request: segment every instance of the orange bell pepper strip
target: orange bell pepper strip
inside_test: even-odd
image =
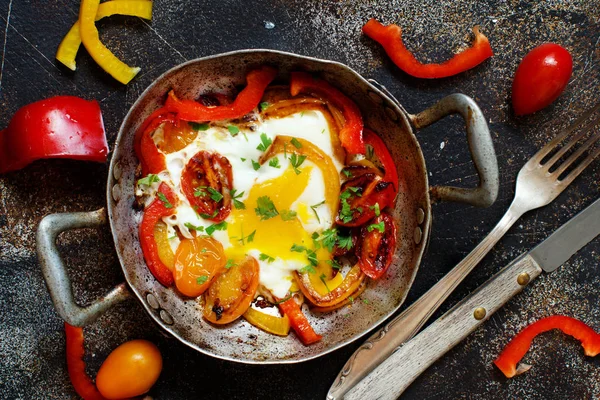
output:
[[[284,314],[287,315],[290,320],[290,324],[300,339],[306,346],[321,340],[322,336],[316,333],[308,320],[298,305],[291,296],[289,299],[283,302],[279,303],[279,307]]]
[[[554,329],[558,329],[580,341],[587,356],[594,357],[600,353],[600,335],[584,323],[574,318],[563,316],[554,316],[542,319],[528,326],[513,338],[504,349],[494,363],[504,374],[507,378],[511,378],[529,369],[528,367],[524,367],[517,368],[518,362],[522,359],[529,349],[533,339],[539,334]]]
[[[365,148],[363,134],[364,124],[360,110],[357,105],[340,91],[322,79],[314,78],[310,74],[303,72],[292,72],[290,82],[290,91],[292,96],[296,96],[300,93],[306,93],[320,97],[327,101],[331,102],[334,106],[340,109],[345,120],[344,125],[339,133],[339,137],[341,144],[349,153],[356,154],[365,154]]]
[[[95,21],[117,14],[120,15],[135,16],[149,20],[152,20],[152,1],[144,0],[123,0],[119,1],[109,1],[100,4],[95,17]],[[81,44],[79,21],[77,21],[65,36],[59,46],[56,55],[56,59],[71,70],[76,71],[76,65],[75,57]]]
[[[253,308],[249,307],[243,315],[246,320],[253,325],[266,332],[280,336],[286,336],[289,334],[290,326],[290,322],[288,316],[279,317],[264,313]]]
[[[181,120],[197,122],[225,120],[230,119],[239,118],[249,113],[258,106],[266,88],[275,78],[277,74],[277,69],[267,66],[262,67],[251,71],[246,75],[247,86],[239,93],[234,101],[230,104],[213,107],[208,107],[196,101],[192,100],[179,99],[171,89],[164,107],[170,112],[175,113]]]
[[[99,37],[99,33],[95,25],[95,20],[98,10],[100,0],[82,0],[80,7],[79,19],[81,40],[86,49],[99,66],[121,83],[126,84],[140,71],[140,67],[131,67],[121,61],[108,49],[102,44]]]
[[[72,326],[65,322],[64,324],[66,336],[66,353],[68,373],[72,384],[76,392],[85,400],[106,400],[97,389],[95,385],[85,372],[85,362],[83,361],[84,351],[84,338],[82,328]]]
[[[402,32],[400,27],[394,24],[386,26],[374,19],[370,19],[362,28],[364,34],[381,44],[388,55],[399,68],[408,74],[418,78],[440,78],[452,76],[463,72],[476,66],[492,56],[493,52],[487,37],[480,32],[477,26],[473,28],[475,39],[471,47],[455,55],[449,60],[440,64],[433,63],[429,64],[424,64],[418,61],[410,51],[404,46],[401,35]]]

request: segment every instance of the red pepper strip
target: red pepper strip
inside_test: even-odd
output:
[[[307,345],[320,341],[323,337],[316,333],[303,313],[298,305],[292,297],[287,300],[278,304],[281,310],[290,320],[290,324],[302,342]]]
[[[339,138],[342,145],[349,153],[356,154],[365,154],[365,148],[363,138],[363,130],[364,126],[362,116],[360,110],[357,105],[340,91],[322,79],[314,78],[310,74],[303,72],[292,72],[290,82],[290,91],[292,96],[296,96],[300,93],[307,93],[318,96],[331,103],[342,111],[345,121],[343,128],[339,131]]]
[[[85,362],[83,361],[84,351],[84,338],[82,328],[72,326],[65,322],[66,344],[66,353],[68,373],[72,384],[76,392],[85,400],[105,400],[105,398],[100,394],[95,385],[85,372]]]
[[[365,144],[371,146],[373,149],[374,153],[382,164],[385,174],[383,178],[384,181],[392,183],[395,189],[393,199],[395,199],[398,191],[399,181],[397,170],[393,158],[382,139],[376,134],[368,128],[365,128],[364,137]]]
[[[242,90],[231,104],[212,107],[208,107],[196,101],[190,100],[179,100],[171,89],[165,104],[166,109],[170,112],[176,113],[181,120],[198,122],[209,121],[216,121],[230,119],[239,118],[247,114],[257,107],[263,95],[266,88],[277,75],[277,69],[268,66],[264,66],[258,69],[250,71],[246,76],[247,86]]]
[[[574,337],[580,341],[585,351],[585,355],[593,357],[600,353],[600,335],[584,323],[574,318],[563,316],[554,316],[542,319],[528,326],[513,338],[504,349],[494,363],[504,374],[508,379],[524,371],[518,371],[516,365],[520,361],[530,348],[532,341],[538,334],[554,329],[559,329],[566,334]]]
[[[175,213],[177,204],[177,199],[173,191],[164,181],[159,187],[158,194],[162,193],[168,202],[164,202],[159,196],[145,209],[142,221],[140,225],[140,242],[146,263],[150,271],[157,280],[164,286],[169,287],[173,285],[174,281],[173,275],[170,269],[160,260],[157,243],[154,236],[154,227],[161,217],[171,215]]]
[[[105,162],[107,158],[108,148],[100,108],[98,102],[85,100],[74,96],[57,96],[29,104],[19,109],[12,118],[8,127],[0,132],[0,173],[21,169],[35,160],[47,158],[67,158],[90,161]]]
[[[394,24],[386,26],[374,19],[370,19],[363,27],[362,29],[365,34],[382,45],[388,55],[399,68],[410,75],[420,78],[440,78],[452,76],[458,74],[474,67],[493,55],[493,52],[487,37],[480,32],[476,25],[473,29],[475,39],[471,47],[455,55],[450,59],[443,63],[439,64],[423,64],[417,60],[411,52],[404,46],[401,36],[401,28]]]
[[[161,113],[151,120],[147,119],[140,128],[141,135],[136,134],[134,148],[142,166],[142,174],[145,175],[152,173],[156,174],[166,169],[166,162],[165,157],[158,149],[151,135],[162,123],[167,122],[175,123],[177,119],[176,115],[171,113]],[[161,108],[151,115],[149,118],[153,117],[156,113],[162,110],[164,112],[165,108]]]

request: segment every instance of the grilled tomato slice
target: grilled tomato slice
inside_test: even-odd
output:
[[[393,204],[395,193],[394,185],[390,182],[384,181],[382,177],[375,173],[367,172],[355,178],[346,181],[342,187],[338,214],[336,217],[336,224],[348,227],[355,227],[363,225],[374,217],[384,208]]]
[[[392,218],[389,214],[382,212],[379,216],[372,220],[370,224],[363,226],[361,233],[362,240],[357,251],[357,255],[359,259],[359,264],[363,272],[372,279],[378,279],[386,272],[390,265],[396,248],[396,227]]]

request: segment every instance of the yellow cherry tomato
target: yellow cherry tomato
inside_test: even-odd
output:
[[[123,399],[138,396],[148,392],[157,380],[162,369],[162,357],[158,348],[151,342],[144,340],[132,340],[122,344],[112,351],[101,366],[96,378],[96,385],[99,392],[107,399]]]

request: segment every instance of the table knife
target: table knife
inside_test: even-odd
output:
[[[413,338],[401,346],[390,356],[344,395],[343,399],[395,399],[425,370],[448,351],[465,338],[491,316],[496,311],[513,297],[520,292],[543,271],[550,273],[566,262],[576,252],[600,234],[600,198],[591,205],[570,220],[532,250],[519,256],[470,295]]]

